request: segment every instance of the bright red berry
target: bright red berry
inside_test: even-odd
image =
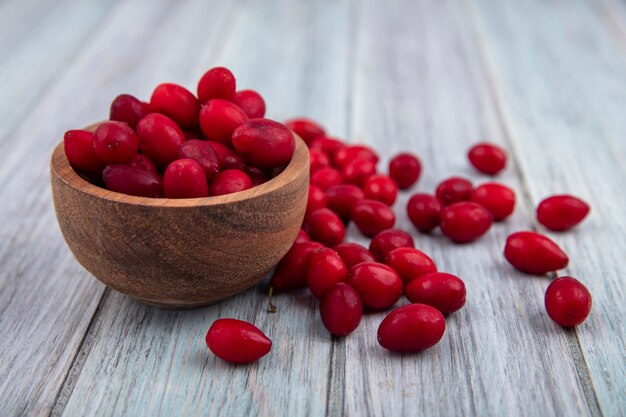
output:
[[[253,90],[241,90],[236,93],[234,101],[248,116],[251,119],[264,117],[266,109],[266,106],[264,100],[261,95],[257,92]]]
[[[192,159],[180,159],[171,163],[167,168],[164,174],[163,181],[164,194],[166,198],[199,198],[208,196],[208,187],[207,180],[202,167],[198,162]]]
[[[477,239],[486,233],[493,223],[493,217],[489,211],[482,206],[472,202],[459,202],[446,207],[441,211],[441,221],[440,226],[442,233],[456,243],[467,243]]]
[[[333,155],[334,163],[338,168],[342,168],[350,162],[354,160],[359,159],[372,162],[375,166],[378,161],[378,156],[375,151],[371,148],[367,146],[363,145],[352,145],[344,148],[340,149]]]
[[[305,277],[309,288],[311,292],[316,298],[320,299],[326,290],[336,284],[345,280],[347,276],[348,269],[342,259],[337,252],[329,248],[322,248],[314,251],[308,256],[305,271]]]
[[[334,156],[339,150],[343,149],[347,146],[339,139],[325,136],[318,136],[311,140],[308,144],[309,148],[312,149],[319,150],[325,154],[330,158],[332,163],[334,160]]]
[[[163,186],[162,179],[157,173],[129,163],[127,164],[111,164],[106,167],[102,173],[103,179],[106,189],[124,194],[142,197],[147,197],[156,198],[163,197]]]
[[[352,268],[353,266],[363,262],[376,262],[376,259],[372,253],[367,249],[361,245],[356,243],[342,243],[333,247],[333,249],[337,252],[344,262],[348,269]]]
[[[221,67],[217,67],[209,70],[202,76],[197,86],[197,90],[199,101],[203,104],[212,99],[222,99],[231,101],[235,100],[236,94],[236,81],[234,76],[231,71],[226,68]]]
[[[64,148],[65,154],[72,167],[81,173],[93,178],[100,178],[105,165],[96,155],[93,147],[94,133],[86,130],[70,130],[65,133],[64,138]]]
[[[390,307],[398,301],[403,291],[403,285],[401,280],[396,271],[386,265],[374,262],[365,262],[353,266],[349,271],[346,283],[354,288],[359,294],[364,305],[373,309],[385,309]]]
[[[211,145],[206,141],[195,139],[184,142],[179,148],[178,153],[178,159],[184,159],[188,158],[194,160],[200,164],[207,179],[213,178],[220,170],[219,158],[218,158],[217,154]]]
[[[337,170],[330,167],[319,169],[311,174],[310,183],[317,186],[324,191],[336,185],[342,184],[343,180],[341,173]]]
[[[150,158],[156,165],[162,168],[166,168],[169,164],[178,158],[178,151],[180,146],[185,142],[185,138],[179,126],[172,120],[166,116],[158,113],[151,113],[139,121],[137,125],[137,135],[139,139],[139,147],[143,154]]]
[[[486,208],[492,215],[494,221],[502,221],[513,213],[515,206],[515,193],[511,188],[499,183],[485,183],[475,188],[471,194],[471,201],[476,203]]]
[[[422,233],[429,233],[440,224],[440,216],[443,206],[438,198],[428,194],[419,193],[412,196],[407,203],[407,214],[412,224]]]
[[[342,169],[342,176],[344,182],[362,186],[365,182],[365,181],[376,173],[376,167],[374,163],[370,161],[361,159],[354,159],[345,164]]]
[[[294,243],[310,242],[311,241],[310,237],[306,231],[302,229],[300,229],[297,235]]]
[[[395,182],[400,189],[407,189],[414,185],[419,179],[421,172],[421,163],[417,157],[408,153],[400,153],[392,158],[389,163],[389,175]]]
[[[344,283],[337,283],[331,287],[326,291],[321,299],[320,306],[320,316],[325,327],[332,335],[339,336],[344,336],[355,330],[358,326],[361,320],[363,312],[363,305],[359,295],[352,287]]]
[[[565,268],[569,264],[569,259],[565,252],[554,242],[547,237],[538,233],[527,231],[520,231],[510,235],[507,239],[504,251],[504,255],[508,262],[520,271],[530,274],[541,275],[561,269]]]
[[[252,187],[252,182],[249,176],[243,171],[235,169],[228,169],[218,173],[211,181],[209,185],[209,195],[212,196],[224,195],[241,191],[248,189]]]
[[[307,285],[305,276],[306,264],[309,254],[315,250],[325,247],[317,242],[304,242],[302,243],[295,243],[276,266],[274,273],[270,281],[270,285],[278,292],[305,287]]]
[[[314,149],[310,149],[309,151],[310,169],[311,174],[319,169],[325,168],[330,166],[330,160],[327,155],[320,150]]]
[[[383,203],[373,200],[363,199],[356,202],[353,206],[351,212],[351,218],[359,229],[365,236],[372,237],[384,230],[392,228],[395,222],[395,215],[391,208]]]
[[[251,119],[240,125],[232,134],[232,142],[235,148],[246,162],[263,169],[268,169],[285,165],[290,161],[293,155],[295,147],[295,142],[293,134],[287,127],[280,123],[267,119]]]
[[[110,113],[109,120],[127,123],[131,128],[135,129],[138,122],[144,117],[150,113],[149,106],[132,95],[127,94],[123,94],[116,97],[113,101],[110,108]]]
[[[451,177],[441,182],[437,187],[435,193],[437,198],[441,201],[444,206],[450,205],[462,201],[469,201],[473,187],[471,182],[465,178],[457,177]]]
[[[314,139],[321,136],[325,136],[325,131],[323,127],[314,121],[310,119],[304,118],[296,118],[286,121],[285,124],[286,126],[293,131],[308,144]]]
[[[506,151],[497,145],[488,143],[479,143],[471,148],[468,153],[468,157],[472,165],[480,172],[490,175],[495,175],[504,169],[506,165],[506,160],[507,158]]]
[[[388,253],[385,259],[385,264],[394,269],[399,274],[405,285],[416,279],[424,275],[437,272],[437,267],[433,260],[425,253],[417,249],[410,247],[404,247],[395,249]]]
[[[345,228],[343,223],[337,215],[328,208],[321,208],[310,213],[306,218],[304,222],[304,227],[312,239],[321,243],[327,246],[333,246],[342,242],[345,236]]]
[[[150,108],[152,111],[164,114],[174,120],[177,124],[183,128],[195,128],[198,124],[198,119],[200,108],[200,104],[195,96],[189,91],[180,85],[169,83],[165,83],[157,86],[152,95],[150,101]]]
[[[369,176],[362,186],[365,197],[372,200],[380,201],[387,205],[392,206],[396,200],[398,191],[398,187],[394,181],[390,177],[380,174]]]
[[[242,170],[245,168],[245,164],[242,158],[238,155],[230,148],[218,142],[210,141],[206,142],[213,148],[217,155],[219,161],[220,169],[224,170],[227,169],[237,169]]]
[[[415,245],[413,239],[409,233],[399,229],[388,229],[380,232],[373,237],[370,243],[369,250],[380,262],[383,262],[388,253],[398,248],[407,247],[414,248]]]
[[[305,218],[310,214],[315,211],[322,208],[326,207],[327,203],[327,198],[324,192],[318,187],[314,185],[310,185],[309,190],[306,210],[305,214]]]
[[[588,289],[580,282],[574,278],[567,276],[555,279],[548,287],[545,294],[545,304],[546,310],[551,319],[563,327],[573,327],[582,323],[588,316],[592,306],[592,297]]]
[[[444,314],[449,314],[459,310],[465,305],[466,299],[466,289],[463,281],[456,276],[448,273],[437,272],[421,276],[411,281],[405,288],[406,297],[413,303],[419,303],[428,305],[435,308]]]
[[[159,174],[156,166],[149,158],[142,154],[136,153],[133,159],[130,163],[130,165],[149,171],[155,174]]]
[[[266,355],[271,350],[272,344],[271,340],[259,329],[250,323],[240,320],[226,318],[216,320],[209,329],[206,336],[206,342],[209,349],[219,358],[232,363],[239,364],[251,363]]]
[[[365,198],[363,191],[358,187],[352,184],[341,184],[330,187],[326,190],[327,204],[328,207],[340,216],[344,222],[347,222],[350,218],[352,208],[356,202]]]
[[[563,231],[571,228],[577,225],[584,220],[590,210],[590,206],[579,198],[569,195],[554,195],[543,200],[538,206],[536,211],[538,221],[547,228],[554,231]]]
[[[423,304],[410,304],[396,309],[389,313],[381,323],[378,329],[378,342],[384,348],[392,351],[401,352],[418,352],[430,348],[440,341],[445,331],[445,319],[441,312],[430,306]]]
[[[107,121],[100,124],[96,130],[93,137],[93,149],[95,154],[98,159],[108,164],[115,163],[126,163],[131,161],[139,148],[139,141],[134,131],[126,123],[113,121]]]
[[[212,99],[202,106],[199,117],[200,127],[208,139],[221,143],[228,146],[232,145],[231,137],[234,131],[245,122],[249,119],[244,111],[234,103],[220,99]]]

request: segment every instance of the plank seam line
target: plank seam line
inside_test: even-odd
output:
[[[480,67],[486,80],[490,98],[495,108],[496,114],[502,129],[505,140],[511,149],[512,158],[519,178],[523,196],[530,214],[529,218],[532,230],[538,230],[536,219],[532,215],[533,201],[527,179],[517,155],[517,148],[510,122],[505,115],[501,98],[496,82],[494,71],[489,64],[487,54],[479,26],[479,18],[473,1],[471,6],[467,5],[470,17],[473,43],[478,51]],[[577,332],[566,332],[566,339],[570,352],[589,412],[595,417],[599,417],[604,415],[600,406],[599,402],[582,349]]]

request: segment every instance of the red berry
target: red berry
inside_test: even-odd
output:
[[[420,232],[429,233],[440,224],[440,215],[443,207],[439,199],[431,195],[419,193],[412,196],[407,203],[407,213],[411,222]]]
[[[200,164],[207,179],[213,178],[220,170],[219,160],[217,154],[211,145],[206,141],[195,139],[184,142],[179,148],[178,153],[178,159],[192,159]]]
[[[365,198],[362,190],[357,186],[350,184],[341,184],[330,187],[326,190],[327,206],[341,217],[344,222],[347,222],[350,218],[352,208],[356,202]]]
[[[333,162],[334,156],[339,150],[343,149],[347,146],[339,139],[325,136],[318,136],[311,140],[308,144],[309,148],[312,149],[319,150],[328,156]]]
[[[305,276],[306,262],[310,253],[317,249],[323,248],[323,245],[317,242],[305,242],[301,243],[295,243],[277,265],[273,275],[270,281],[270,284],[277,292],[306,287],[307,282]]]
[[[137,125],[137,133],[139,140],[139,147],[143,154],[150,158],[157,166],[164,168],[178,158],[178,153],[179,147],[186,141],[181,130],[175,122],[164,115],[157,113],[151,113],[139,121]]]
[[[402,279],[405,285],[416,279],[424,275],[437,272],[437,268],[433,260],[423,252],[417,249],[409,247],[395,249],[388,253],[385,259],[385,264],[394,269]]]
[[[538,206],[536,211],[538,221],[547,228],[554,231],[563,231],[571,228],[579,224],[586,217],[590,210],[589,205],[580,199],[570,195],[554,195],[543,200]]]
[[[332,335],[339,336],[344,336],[350,333],[356,329],[360,323],[363,312],[363,306],[358,293],[350,286],[344,283],[338,283],[329,288],[324,294],[320,303],[320,316],[325,327]]]
[[[450,205],[459,202],[469,200],[473,189],[472,184],[469,180],[459,177],[452,177],[441,182],[437,187],[435,193],[437,198],[441,201],[444,206]]]
[[[221,143],[228,146],[232,145],[231,137],[234,131],[245,122],[249,119],[244,111],[236,105],[230,102],[220,99],[212,99],[205,104],[200,111],[199,120],[201,129],[208,139]]]
[[[558,245],[547,237],[538,233],[527,231],[520,231],[510,235],[507,239],[504,251],[504,255],[508,262],[520,271],[530,274],[541,275],[561,269],[565,268],[569,262],[568,256]]]
[[[366,198],[383,202],[385,204],[392,206],[396,200],[398,191],[398,188],[395,182],[389,177],[385,175],[379,174],[377,175],[373,175],[368,178],[363,185],[363,191]]]
[[[325,134],[324,128],[318,124],[314,121],[306,118],[297,118],[286,121],[285,124],[288,128],[294,131],[298,136],[304,140],[307,144],[314,139]]]
[[[131,161],[139,148],[139,141],[134,131],[126,123],[113,121],[108,121],[100,124],[94,133],[93,142],[93,149],[95,154],[98,159],[108,164],[113,163],[126,163]]]
[[[245,168],[245,164],[242,158],[238,155],[230,148],[218,142],[210,141],[206,141],[213,148],[217,155],[220,167],[220,169],[235,169],[242,170]]]
[[[199,198],[208,196],[208,184],[202,167],[199,163],[192,159],[180,159],[171,163],[167,168],[164,174],[163,181],[164,194],[166,198]]]
[[[163,197],[163,186],[161,177],[155,172],[147,170],[142,167],[137,166],[130,164],[112,164],[107,166],[102,173],[103,179],[106,189],[124,194],[143,197],[150,197],[154,198]]]
[[[325,207],[311,212],[306,218],[304,222],[304,227],[312,239],[321,243],[327,246],[333,246],[342,242],[345,236],[345,228],[340,218],[333,212]]]
[[[236,81],[234,76],[231,71],[226,68],[220,67],[216,67],[207,71],[201,78],[197,87],[198,96],[200,103],[205,103],[212,99],[222,99],[231,101],[235,100],[236,94]]]
[[[247,115],[250,119],[257,118],[261,118],[265,116],[266,106],[264,100],[261,95],[257,92],[253,90],[241,90],[236,93],[234,101]]]
[[[391,208],[383,203],[374,200],[362,199],[355,203],[351,211],[351,218],[359,229],[365,236],[372,237],[382,231],[393,227],[395,220],[395,215]]]
[[[408,189],[418,181],[421,173],[421,163],[417,157],[408,153],[400,153],[391,159],[389,166],[389,175],[396,183],[400,189]]]
[[[495,175],[504,169],[506,165],[506,160],[507,158],[506,151],[497,145],[488,143],[479,143],[471,148],[468,153],[468,157],[472,165],[480,172],[490,175]]]
[[[200,108],[200,104],[195,96],[189,91],[180,85],[169,83],[165,83],[157,86],[152,95],[150,101],[150,109],[154,112],[162,113],[174,120],[177,124],[183,128],[193,128],[198,125],[198,120]]]
[[[243,158],[247,162],[260,168],[267,169],[285,165],[290,161],[293,155],[295,147],[295,141],[292,132],[286,127],[280,123],[267,119],[252,119],[245,122],[234,131],[232,135],[232,142],[235,148]]]
[[[93,147],[94,133],[89,131],[81,130],[70,130],[65,133],[64,138],[64,149],[66,157],[72,166],[78,171],[92,178],[100,178],[105,165],[96,155]]]
[[[248,189],[252,187],[252,182],[249,176],[243,171],[235,169],[228,169],[218,173],[211,181],[209,185],[209,195],[212,196],[224,195],[241,191]]]
[[[347,269],[345,264],[337,252],[332,249],[326,248],[322,248],[314,251],[308,256],[305,271],[305,277],[309,288],[311,292],[316,298],[320,299],[326,290],[336,284],[345,280],[347,275]]]
[[[315,211],[322,208],[326,207],[327,203],[327,199],[325,193],[318,187],[314,185],[310,185],[309,190],[306,210],[305,215],[305,219],[310,214]]]
[[[130,165],[149,171],[155,174],[159,174],[156,166],[149,158],[142,154],[136,153],[133,159],[130,163]]]
[[[252,187],[254,187],[264,183],[268,181],[268,176],[264,171],[259,168],[249,165],[244,167],[244,172],[250,177],[251,181]]]
[[[573,327],[582,323],[588,316],[592,306],[592,297],[588,289],[580,282],[574,278],[567,276],[555,279],[548,287],[545,294],[545,304],[546,310],[551,319],[563,327]]]
[[[206,342],[209,349],[219,358],[232,363],[239,364],[251,363],[266,355],[271,350],[272,344],[271,340],[258,328],[250,323],[241,320],[231,319],[218,319],[212,325],[208,331],[206,337]]]
[[[381,323],[378,329],[378,342],[384,348],[392,351],[401,352],[418,352],[430,348],[440,341],[445,331],[445,319],[441,312],[430,306],[423,304],[410,304],[396,309],[389,313]]]
[[[482,206],[472,202],[459,202],[446,207],[441,211],[441,221],[440,226],[442,233],[456,243],[467,243],[477,239],[486,233],[493,223],[493,217],[489,211]]]
[[[389,229],[380,232],[374,236],[370,243],[369,250],[379,261],[383,262],[388,253],[398,248],[407,247],[413,248],[415,246],[412,236],[405,231],[398,229]]]
[[[128,94],[123,94],[116,97],[113,101],[110,108],[110,113],[109,120],[127,123],[131,128],[135,129],[138,122],[150,112],[149,107],[146,103],[142,102],[133,96]]]
[[[367,249],[361,245],[354,243],[342,243],[333,247],[333,249],[337,252],[344,262],[347,268],[349,269],[358,264],[364,262],[375,262],[376,259],[372,253]]]
[[[492,215],[494,221],[501,221],[511,215],[514,210],[515,204],[515,194],[513,190],[506,186],[499,183],[486,183],[476,187],[472,192],[470,200],[486,208]]]
[[[330,161],[327,155],[321,151],[316,149],[309,149],[310,169],[311,174],[319,169],[325,168],[330,166]]]
[[[459,310],[465,305],[466,299],[466,291],[465,286],[462,280],[456,276],[448,273],[437,272],[421,276],[411,281],[405,288],[406,296],[412,303],[419,303],[428,305],[435,308],[444,314],[449,314]]]
[[[403,289],[402,281],[396,272],[391,268],[383,264],[372,262],[365,262],[353,266],[349,271],[346,283],[354,288],[359,294],[364,305],[373,309],[385,309],[390,307],[396,303],[402,295]]]
[[[334,163],[336,167],[342,168],[350,162],[354,160],[359,159],[371,162],[375,165],[378,161],[378,155],[369,147],[362,145],[352,145],[338,150],[334,155]]]
[[[324,191],[336,185],[342,184],[343,180],[341,173],[337,170],[333,168],[328,167],[319,169],[310,175],[310,183],[317,186]]]
[[[310,237],[306,231],[302,229],[300,229],[297,235],[294,243],[310,242],[311,241]]]
[[[355,159],[348,162],[342,167],[342,175],[344,182],[362,186],[366,180],[376,173],[376,165],[370,161],[359,159]]]

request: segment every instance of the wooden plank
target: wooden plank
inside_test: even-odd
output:
[[[506,264],[501,254],[506,235],[529,225],[528,201],[521,201],[514,216],[502,224],[496,224],[487,236],[471,245],[454,245],[438,234],[428,238],[413,232],[417,247],[432,255],[441,270],[457,274],[466,282],[469,301],[463,310],[448,317],[446,335],[436,347],[417,355],[398,355],[387,352],[376,343],[376,331],[385,313],[368,314],[359,329],[345,341],[345,387],[343,412],[347,415],[422,415],[437,416],[460,415],[590,415],[565,334],[544,314],[543,297],[546,282],[519,274]],[[386,158],[401,150],[417,152],[423,159],[424,177],[414,190],[432,191],[437,182],[448,176],[465,175],[478,183],[490,180],[470,170],[465,154],[471,144],[483,140],[498,142],[508,147],[506,136],[489,93],[465,11],[452,1],[428,2],[404,2],[402,8],[392,8],[380,2],[367,1],[359,18],[352,131],[353,136],[380,149]],[[514,164],[498,179],[512,186],[523,200],[523,187]],[[396,204],[399,227],[412,230],[403,210],[409,195],[404,194]]]
[[[625,153],[626,119],[622,116],[626,104],[626,55],[606,19],[591,3],[580,1],[528,2],[503,5],[478,0],[480,36],[484,41],[487,60],[493,71],[493,84],[527,179],[533,203],[553,193],[571,193],[580,196],[592,204],[592,214],[580,227],[567,233],[550,233],[570,255],[571,261],[567,273],[577,277],[587,285],[595,298],[591,316],[576,332],[602,413],[606,416],[626,415],[626,374],[624,350],[626,343],[626,329],[624,325],[626,289],[623,284],[626,223],[624,216],[626,174]]]
[[[69,398],[66,405],[57,409],[58,415],[216,415],[325,415],[326,409],[331,342],[318,320],[315,303],[306,291],[277,297],[278,314],[266,313],[266,283],[244,293],[211,308],[180,312],[163,311],[141,305],[114,292],[107,295],[95,320],[91,338],[84,360],[72,374],[77,379],[64,390]],[[170,70],[169,77],[191,86],[204,69],[219,63],[233,68],[241,88],[257,88],[266,97],[270,116],[281,119],[290,116],[315,113],[329,118],[337,132],[346,127],[350,29],[345,23],[349,18],[351,3],[346,1],[246,3],[233,6],[231,13],[212,23],[188,21],[189,16],[208,15],[219,2],[209,5],[200,0],[178,5],[155,42],[161,47],[150,51],[131,68],[115,76],[139,77],[151,71]],[[205,333],[212,322],[218,317],[234,317],[254,322],[272,338],[274,346],[269,355],[251,366],[237,367],[226,364],[209,353],[204,342]],[[166,40],[182,22],[191,25],[173,39]],[[110,96],[119,87],[108,84],[98,87]],[[158,49],[168,47],[167,59]],[[186,45],[179,50],[174,45]]]

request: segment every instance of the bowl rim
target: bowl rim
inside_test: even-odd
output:
[[[165,198],[157,198],[133,196],[105,189],[86,180],[77,173],[71,166],[65,154],[63,139],[53,150],[50,162],[51,173],[67,185],[79,191],[107,201],[132,205],[154,207],[179,207],[218,206],[248,200],[271,193],[283,187],[292,181],[280,181],[287,178],[294,179],[298,178],[303,170],[309,171],[309,155],[307,146],[301,138],[292,131],[295,141],[294,153],[290,161],[282,172],[265,183],[255,186],[249,189],[225,195],[196,198],[175,199]],[[94,131],[103,121],[87,126],[82,130]]]

